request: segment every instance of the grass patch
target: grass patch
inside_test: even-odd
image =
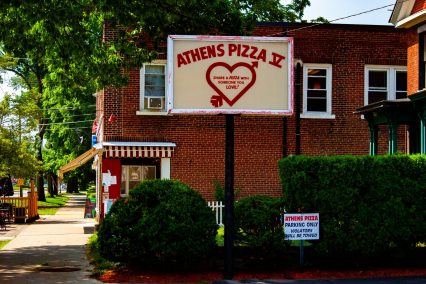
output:
[[[68,200],[69,198],[68,196],[64,195],[60,195],[54,197],[46,196],[46,200],[45,202],[41,201],[38,201],[38,211],[39,215],[55,215],[58,209],[64,206]]]
[[[1,240],[0,243],[0,250],[11,241],[12,240]]]
[[[96,233],[89,237],[87,254],[91,264],[93,265],[94,269],[92,273],[93,276],[98,277],[96,276],[100,276],[103,274],[108,270],[112,270],[116,267],[116,263],[113,262],[106,259],[101,256],[100,257],[98,246],[98,238]]]
[[[222,247],[224,246],[224,226],[222,226],[217,230],[216,241],[217,246]]]

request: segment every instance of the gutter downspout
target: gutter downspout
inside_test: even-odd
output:
[[[284,116],[282,118],[282,156],[283,158],[288,156],[287,134],[288,130],[287,129],[287,118],[288,117]]]
[[[301,93],[301,83],[302,73],[301,75],[303,62],[299,59],[300,60],[296,60],[296,72],[295,93],[295,110],[296,120],[295,125],[296,123],[295,130],[296,139],[295,148],[295,154],[300,156],[301,152],[301,124],[300,111],[301,103],[300,98],[302,94]]]

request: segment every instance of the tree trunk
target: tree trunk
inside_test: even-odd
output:
[[[50,171],[47,176],[48,193],[50,194],[50,197],[54,197],[54,189],[53,191],[54,186],[52,181],[53,179],[52,173]]]
[[[68,179],[67,186],[67,193],[78,193],[78,178],[76,177],[72,177]]]
[[[38,171],[37,180],[37,186],[38,200],[41,201],[46,201],[44,187],[44,182],[43,175],[44,173],[42,168]],[[38,143],[37,148],[37,159],[42,165],[43,163],[42,148],[42,143],[45,130],[44,126],[39,126],[38,140],[40,140],[35,143]]]
[[[56,174],[55,173],[51,173],[51,178],[53,186],[52,191],[53,191],[53,195],[58,196],[58,191],[59,191],[58,187],[58,183],[57,182],[58,178]]]
[[[43,114],[39,119],[38,132],[38,142],[36,139],[37,147],[37,160],[41,163],[42,167],[40,169],[38,173],[37,180],[37,184],[38,200],[42,201],[46,201],[45,193],[44,188],[44,182],[43,177],[44,173],[43,168],[43,158],[42,154],[43,144],[43,140],[46,129],[46,123],[49,121],[45,118],[43,118]],[[43,93],[43,84],[42,79],[43,77],[40,72],[36,72],[37,79],[38,83],[38,92],[41,96]],[[42,100],[40,99],[36,105],[41,109],[43,108]]]

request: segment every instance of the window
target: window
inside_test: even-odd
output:
[[[166,110],[166,64],[153,63],[155,64],[144,64],[140,72],[141,76],[140,81],[141,81],[140,90],[140,110],[137,114],[155,114],[164,113]]]
[[[373,103],[384,100],[389,100],[402,99],[407,97],[407,78],[406,67],[402,67],[396,66],[397,67],[387,66],[366,66],[365,71],[365,97],[364,99],[365,105]]]
[[[335,118],[331,111],[332,101],[331,103],[332,95],[332,68],[330,64],[305,64],[303,70],[303,111],[302,118]]]
[[[137,186],[141,181],[151,179],[156,179],[156,166],[152,166],[130,165],[122,165],[121,170],[121,181],[120,192],[122,196],[128,195],[129,191]]]

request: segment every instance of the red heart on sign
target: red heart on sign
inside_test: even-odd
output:
[[[231,106],[233,106],[254,84],[256,80],[256,73],[254,68],[257,67],[258,62],[253,62],[252,66],[248,63],[242,62],[237,63],[232,66],[224,62],[216,62],[209,67],[206,73],[206,79],[211,88],[226,102]],[[227,74],[218,73],[222,75],[214,75],[212,79],[212,72],[214,73],[214,69],[222,67],[226,69]],[[242,70],[239,72],[243,74],[247,73],[247,69],[250,72],[251,76],[243,75],[244,76],[238,75],[238,71],[234,73],[235,70]],[[222,104],[212,103],[214,107],[218,107]],[[237,82],[243,82],[243,84],[237,84]],[[216,69],[217,72],[220,72],[220,69]],[[242,89],[239,87],[243,85]]]

